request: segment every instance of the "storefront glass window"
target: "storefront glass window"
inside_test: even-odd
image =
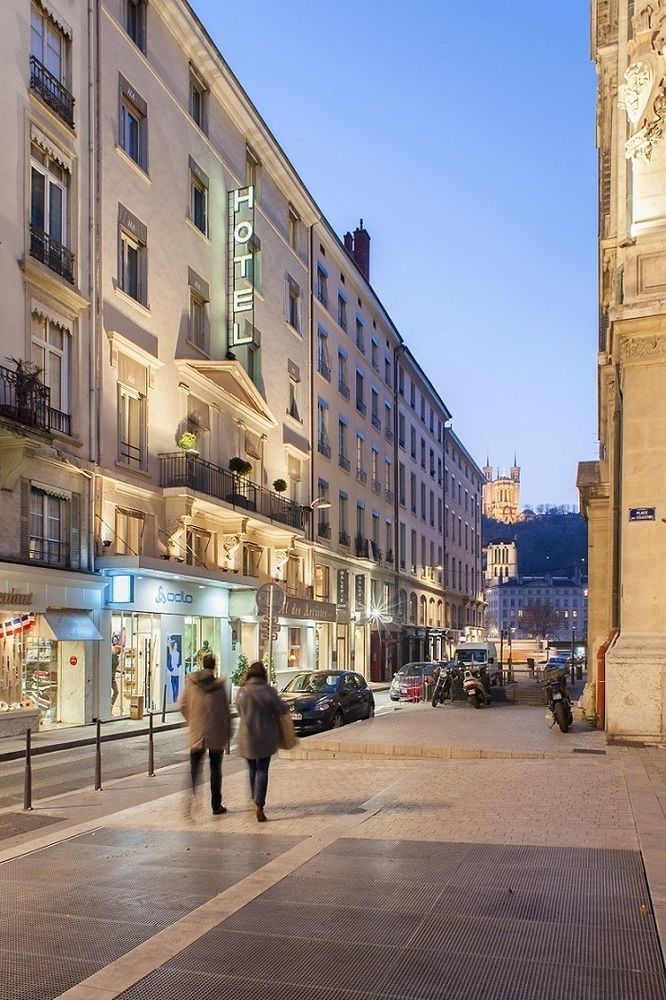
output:
[[[301,628],[297,627],[290,627],[288,631],[288,664],[289,668],[300,669],[301,665]]]

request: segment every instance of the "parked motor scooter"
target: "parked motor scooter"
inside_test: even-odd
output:
[[[566,685],[566,671],[556,671],[548,679],[546,685],[546,694],[548,702],[548,708],[552,716],[553,721],[551,725],[557,723],[561,732],[566,733],[573,722],[573,718],[571,698]]]
[[[468,701],[473,707],[477,709],[484,705],[489,705],[491,701],[490,688],[490,681],[485,666],[479,666],[472,669],[466,669],[464,674],[463,687],[468,697]]]

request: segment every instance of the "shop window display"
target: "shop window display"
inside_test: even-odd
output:
[[[42,638],[35,634],[36,616],[29,613],[0,621],[0,713],[25,708],[39,708],[40,719],[44,724],[55,723],[58,717],[58,643],[54,640]]]

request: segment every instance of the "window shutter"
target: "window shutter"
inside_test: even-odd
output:
[[[70,558],[69,563],[71,568],[80,568],[81,562],[80,543],[80,495],[74,492],[71,497],[70,508]]]
[[[20,552],[23,557],[29,557],[30,537],[30,512],[31,492],[30,481],[22,479],[20,485]]]

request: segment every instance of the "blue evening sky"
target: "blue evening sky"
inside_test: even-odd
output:
[[[245,6],[214,0],[191,0],[195,10],[339,236],[363,219],[371,237],[371,279],[374,289],[453,414],[453,427],[478,463],[510,466],[515,449],[522,469],[522,504],[577,503],[576,462],[596,458],[596,159],[594,143],[595,72],[589,58],[589,4],[580,0],[410,0],[341,0],[336,4],[298,0],[256,0]]]

